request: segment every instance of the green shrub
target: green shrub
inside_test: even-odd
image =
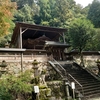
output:
[[[0,85],[0,100],[12,100],[12,95],[8,92],[10,91],[6,91],[8,90],[3,86]]]
[[[15,98],[17,94],[18,97],[19,94],[28,99],[29,98],[30,98],[28,94],[31,94],[32,88],[32,84],[31,86],[30,81],[31,79],[30,74],[31,76],[30,71],[26,71],[26,72],[20,74],[16,77],[15,75],[4,75],[0,81],[0,100],[11,100]]]

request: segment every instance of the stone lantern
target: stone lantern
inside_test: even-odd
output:
[[[7,43],[9,42],[5,43],[5,48],[9,48],[9,43]]]
[[[33,64],[32,70],[33,68],[34,70],[34,77],[35,77],[39,76],[38,67],[39,62],[35,59],[32,64]]]
[[[0,69],[1,67],[0,72],[1,75],[0,76],[6,72],[6,69],[7,65],[5,60],[3,60],[0,65]]]

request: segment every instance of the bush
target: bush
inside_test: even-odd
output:
[[[0,100],[12,100],[17,98],[15,97],[19,95],[19,94],[24,98],[27,100],[28,100],[29,97],[30,99],[29,95],[31,94],[32,90],[32,85],[30,83],[31,78],[30,75],[31,75],[29,71],[27,71],[25,72],[20,74],[16,77],[15,75],[4,75],[0,81]]]

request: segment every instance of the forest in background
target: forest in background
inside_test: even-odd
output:
[[[10,43],[12,34],[13,33],[13,29],[16,22],[23,22],[32,24],[36,24],[46,26],[63,28],[67,28],[68,30],[69,31],[65,33],[66,44],[67,43],[72,45],[72,49],[77,49],[77,45],[79,45],[79,49],[81,46],[83,50],[93,51],[96,50],[100,50],[100,43],[99,45],[100,39],[100,1],[98,0],[94,0],[91,5],[90,3],[87,7],[83,8],[82,5],[78,4],[73,0],[0,0],[0,47],[4,47],[5,43]],[[78,41],[76,41],[80,39],[82,40]]]

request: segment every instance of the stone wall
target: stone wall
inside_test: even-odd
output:
[[[21,70],[21,55],[15,55],[17,54],[11,55],[8,54],[4,55],[0,55],[0,63],[1,65],[3,60],[6,61],[7,66],[4,70],[10,73],[18,74]],[[32,63],[35,59],[41,64],[37,65],[39,66],[39,70],[44,69],[42,68],[43,66],[46,67],[43,65],[47,65],[44,63],[47,63],[48,59],[47,55],[23,55],[23,61],[22,59],[23,65],[22,67],[24,72],[24,70],[32,69],[33,66]],[[1,71],[3,68],[0,68]]]
[[[100,60],[100,55],[85,55],[83,56],[85,67],[92,66],[96,66],[96,62],[99,58]],[[80,64],[80,59],[78,55],[77,56],[73,56],[74,60],[79,64]]]

